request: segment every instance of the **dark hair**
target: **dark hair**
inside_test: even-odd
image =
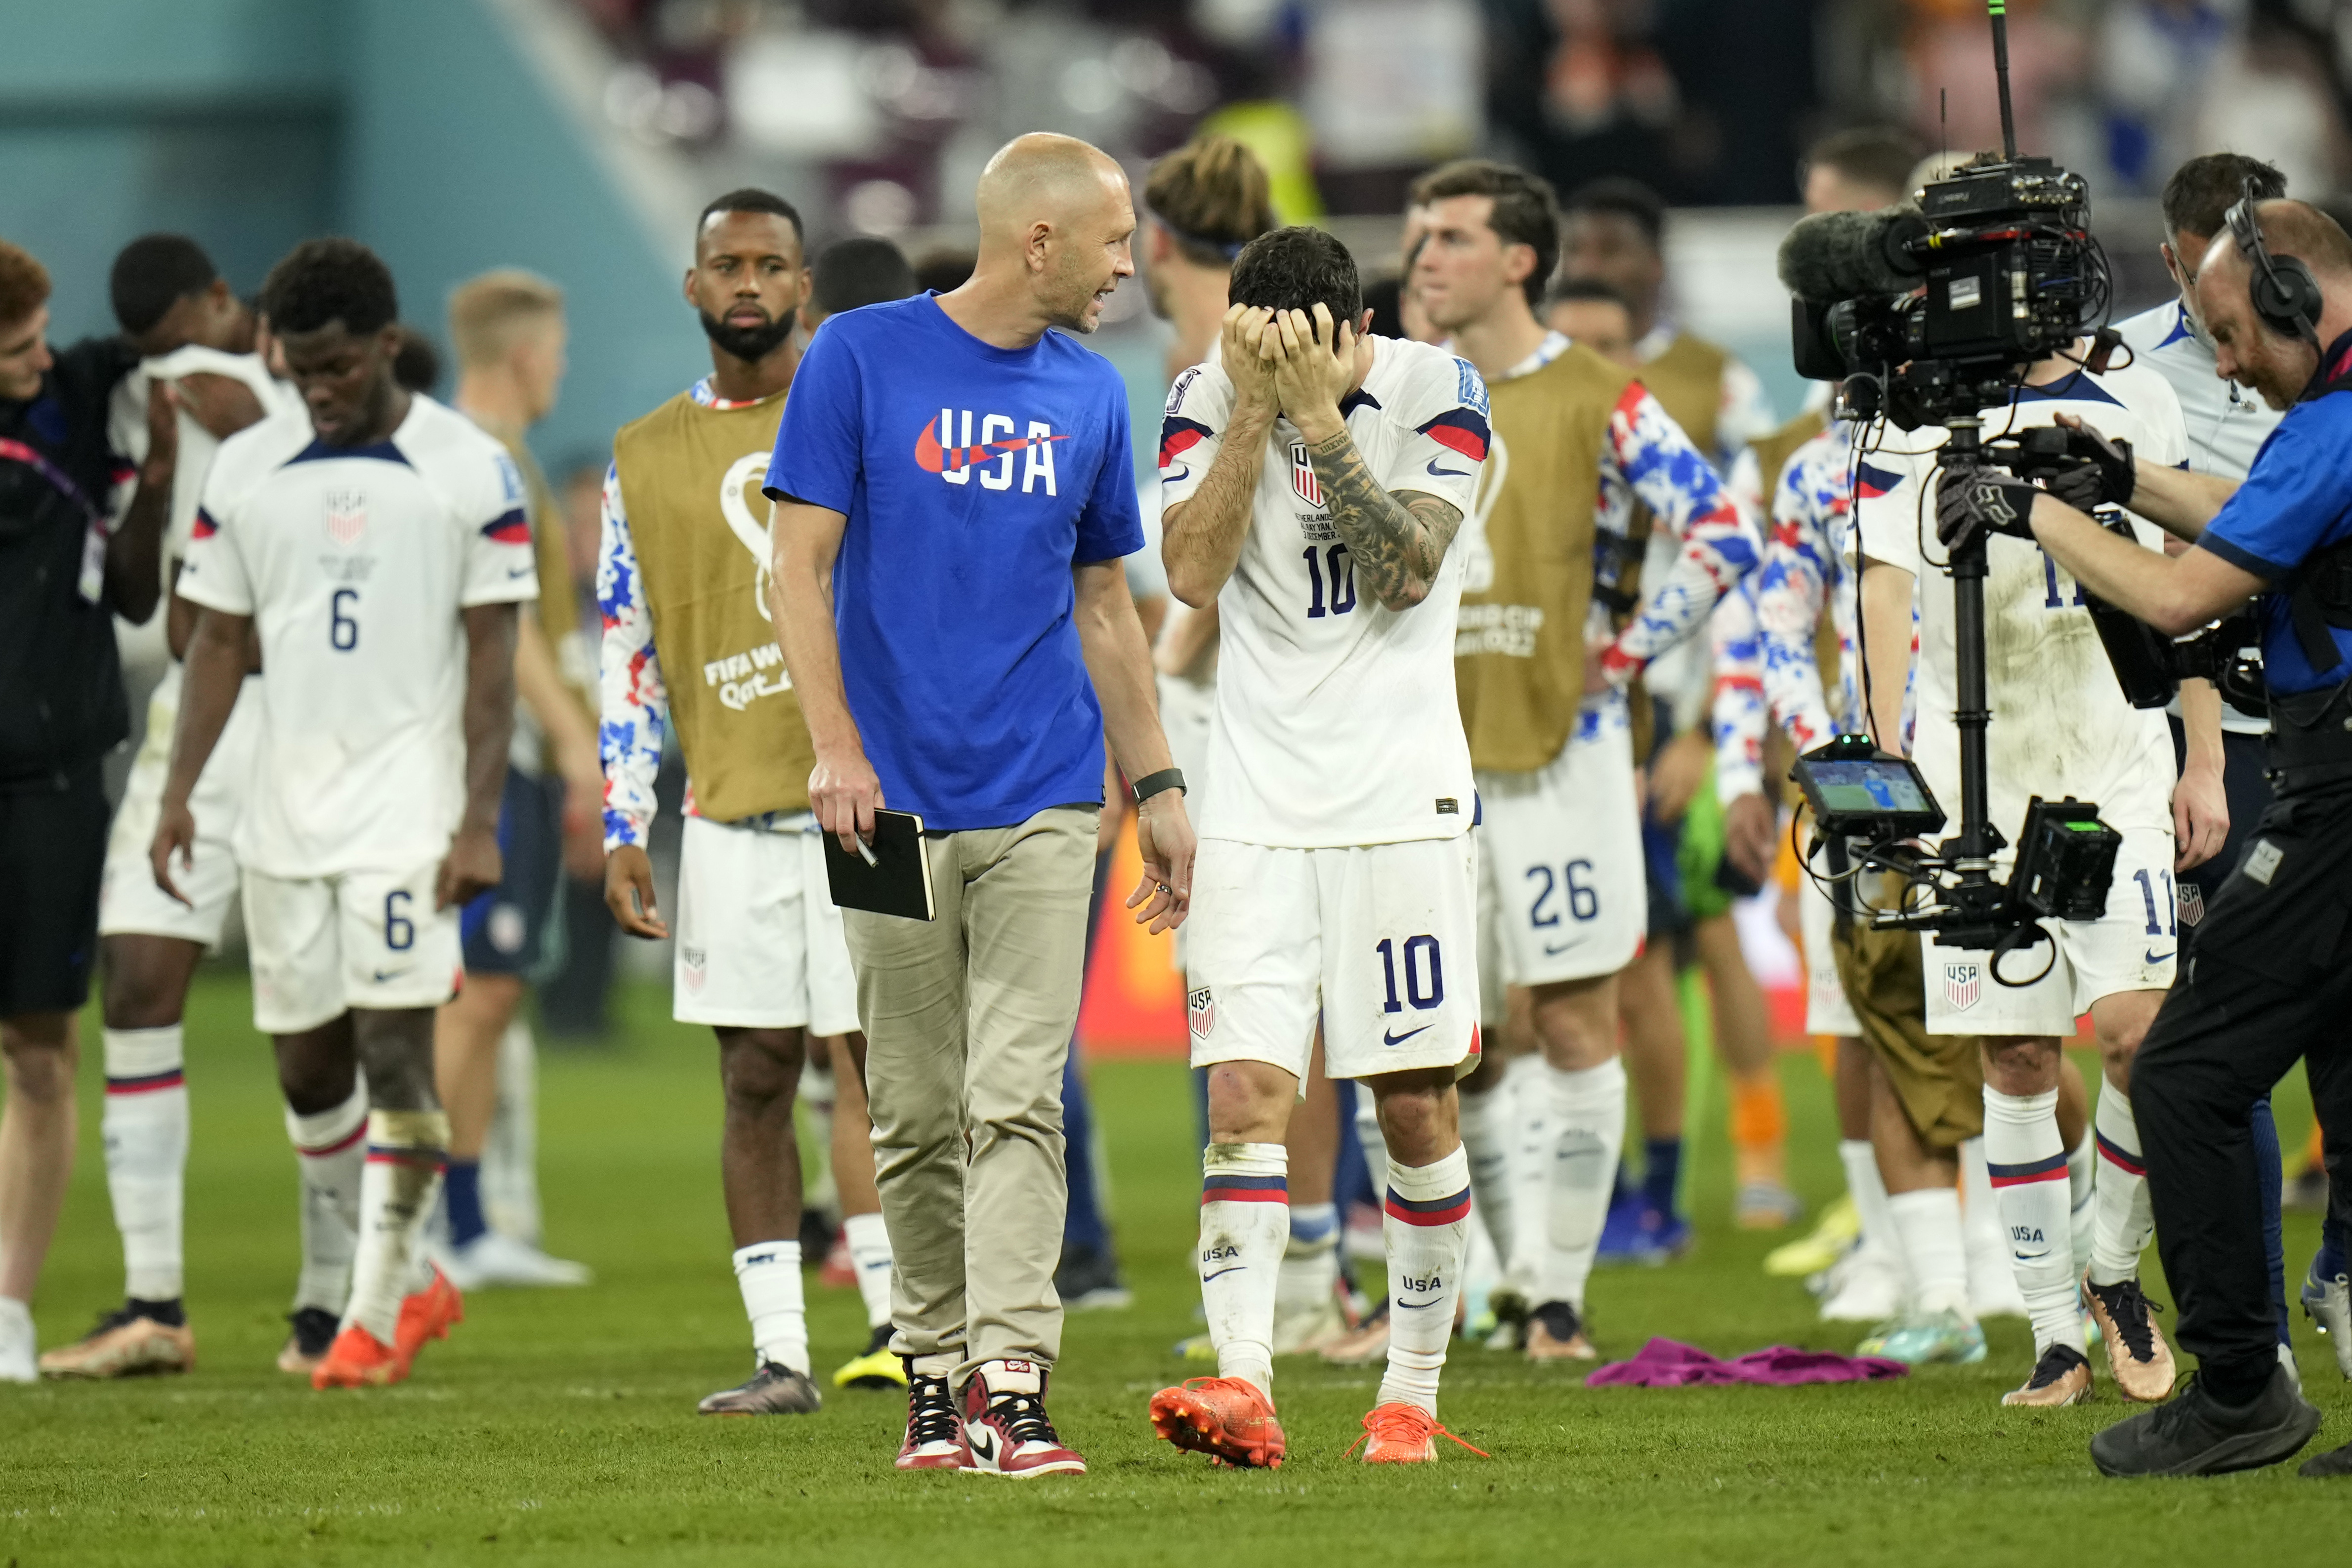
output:
[[[349,238],[328,237],[301,242],[272,268],[264,285],[260,302],[273,331],[282,336],[314,331],[337,322],[352,334],[373,333],[393,323],[398,315],[396,292],[391,272],[371,249]]]
[[[45,267],[26,251],[5,240],[0,240],[0,326],[13,327],[25,322],[51,295],[51,280]]]
[[[398,327],[399,340],[393,365],[394,379],[400,387],[412,392],[430,394],[442,379],[442,359],[439,350],[431,340],[416,328],[402,322]]]
[[[904,298],[919,291],[914,271],[896,244],[881,237],[859,236],[835,242],[820,254],[814,266],[814,299],[818,308],[829,316],[872,304]]]
[[[1234,260],[1227,294],[1233,303],[1278,310],[1311,310],[1316,302],[1325,304],[1337,320],[1354,328],[1363,315],[1362,293],[1357,265],[1344,245],[1326,231],[1303,225],[1275,229],[1251,241]]]
[[[1573,192],[1565,204],[1568,216],[1589,213],[1623,216],[1638,227],[1654,251],[1662,248],[1666,209],[1663,199],[1648,186],[1632,178],[1612,176],[1593,181]]]
[[[1833,131],[1817,140],[1806,152],[1800,170],[1801,184],[1815,168],[1826,168],[1850,182],[1892,193],[1897,202],[1908,193],[1909,174],[1922,153],[1918,141],[1910,131],[1893,126],[1865,125]]]
[[[1370,332],[1375,335],[1401,339],[1405,336],[1402,315],[1402,279],[1391,274],[1363,286],[1362,299],[1364,307],[1371,312]]]
[[[177,234],[152,234],[133,240],[120,252],[112,266],[110,280],[110,303],[119,326],[124,333],[135,337],[151,330],[179,299],[205,290],[219,276],[212,260],[194,239]]]
[[[969,280],[976,268],[977,259],[973,252],[950,247],[940,247],[928,252],[915,261],[913,267],[919,290],[940,293],[952,292]]]
[[[1248,147],[1228,136],[1207,132],[1152,164],[1143,191],[1145,205],[1177,242],[1179,250],[1197,266],[1225,267],[1244,245],[1274,227],[1269,173]]]
[[[804,242],[804,229],[800,214],[791,204],[774,193],[756,187],[744,187],[731,191],[714,199],[704,208],[698,218],[695,231],[698,240],[712,215],[723,213],[762,213],[784,218],[792,225],[796,241]]]
[[[1588,277],[1561,279],[1546,291],[1542,305],[1547,308],[1559,304],[1579,302],[1602,302],[1615,305],[1627,311],[1630,319],[1632,309],[1630,302],[1620,289],[1600,279]]]
[[[2279,199],[2285,194],[2285,176],[2273,165],[2245,155],[2223,152],[2194,157],[2176,170],[2166,183],[2161,194],[2162,218],[2168,235],[2186,235],[2210,240],[2225,227],[2225,213],[2243,196],[2246,181],[2253,180],[2257,200]]]
[[[1553,187],[1543,178],[1507,164],[1483,160],[1461,160],[1440,166],[1414,181],[1408,198],[1417,206],[1456,196],[1481,195],[1492,199],[1488,225],[1505,245],[1522,244],[1534,248],[1536,264],[1522,286],[1530,306],[1537,304],[1558,263],[1560,248],[1559,233],[1560,213]]]

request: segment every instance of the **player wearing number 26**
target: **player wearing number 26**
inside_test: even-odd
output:
[[[1364,1457],[1371,1460],[1433,1458],[1437,1385],[1454,1316],[1469,1205],[1467,1171],[1455,1129],[1454,1079],[1476,1056],[1475,791],[1454,686],[1453,646],[1463,567],[1452,542],[1471,503],[1489,443],[1486,386],[1470,364],[1427,345],[1368,336],[1357,271],[1343,246],[1318,231],[1288,227],[1255,239],[1235,260],[1218,361],[1186,371],[1171,391],[1163,432],[1164,550],[1173,593],[1194,607],[1216,601],[1223,632],[1210,771],[1220,782],[1204,808],[1189,958],[1192,1063],[1209,1068],[1211,1143],[1206,1152],[1199,1270],[1220,1375],[1154,1398],[1155,1427],[1172,1442],[1244,1464],[1274,1464],[1284,1451],[1271,1401],[1270,1339],[1278,1265],[1287,1239],[1286,1125],[1320,1015],[1329,1074],[1365,1081],[1377,1101],[1384,1137],[1392,1344]]]

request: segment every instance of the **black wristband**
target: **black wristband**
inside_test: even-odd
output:
[[[1146,776],[1134,783],[1132,787],[1133,799],[1139,806],[1152,796],[1172,788],[1181,793],[1186,792],[1185,781],[1181,769],[1172,767]]]

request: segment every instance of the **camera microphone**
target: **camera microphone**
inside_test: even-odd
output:
[[[1925,265],[1911,255],[1907,246],[1928,233],[1927,223],[1915,206],[1900,205],[1872,213],[1854,212],[1823,213],[1806,217],[1793,226],[1779,248],[1778,271],[1781,282],[1799,298],[1822,304],[1858,297],[1907,294],[1925,273]]]

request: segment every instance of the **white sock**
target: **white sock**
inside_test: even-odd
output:
[[[2154,1222],[2136,1119],[2126,1092],[2103,1081],[2095,1116],[2096,1144],[2101,1159],[2095,1183],[2094,1239],[2089,1267],[2091,1282],[2104,1286],[2137,1277],[2140,1257],[2153,1233]]]
[[[2079,1278],[2091,1263],[2095,1220],[2096,1189],[2095,1176],[2096,1152],[2095,1126],[2086,1126],[2084,1134],[2068,1155],[2071,1251],[2074,1272]]]
[[[1384,1208],[1391,1332],[1386,1367],[1376,1403],[1411,1402],[1434,1416],[1440,1375],[1452,1333],[1472,1205],[1467,1156],[1460,1147],[1429,1166],[1410,1168],[1389,1159]]]
[[[538,1247],[541,1239],[541,1214],[536,1175],[537,1055],[535,1040],[527,1019],[512,1019],[500,1039],[497,1055],[495,1108],[480,1161],[479,1188],[483,1213],[489,1228]]]
[[[2009,1240],[2013,1269],[2032,1323],[2037,1358],[2053,1344],[2068,1344],[2079,1352],[2084,1347],[2077,1309],[2078,1290],[2072,1268],[2071,1207],[2066,1155],[2056,1120],[2056,1089],[2028,1096],[2007,1095],[1988,1085],[1983,1090],[1986,1166],[1997,1207]]]
[[[341,1321],[343,1327],[360,1326],[384,1346],[393,1344],[402,1299],[412,1283],[422,1232],[438,1195],[448,1134],[447,1118],[442,1111],[370,1111],[367,1122],[367,1153],[360,1184],[359,1240],[352,1266],[351,1295]]]
[[[1282,1260],[1289,1238],[1286,1172],[1287,1150],[1280,1144],[1212,1144],[1205,1150],[1198,1258],[1203,1305],[1211,1344],[1216,1349],[1220,1376],[1244,1378],[1270,1396],[1272,1384],[1271,1341]],[[1360,1100],[1369,1103],[1370,1092],[1360,1090]]]
[[[161,1028],[103,1030],[106,1090],[101,1126],[109,1189],[124,1253],[127,1297],[137,1301],[169,1301],[183,1295],[184,1178],[189,1143],[189,1108],[184,1070],[182,1025],[175,1023]]]
[[[1489,1239],[1507,1269],[1510,1260],[1515,1220],[1510,1166],[1514,1128],[1509,1112],[1514,1097],[1500,1086],[1485,1092],[1462,1092],[1458,1096],[1460,1134],[1468,1166],[1475,1207]]]
[[[1622,1142],[1627,1103],[1627,1080],[1622,1059],[1614,1058],[1596,1067],[1568,1071],[1546,1066],[1543,1073],[1552,1135],[1546,1195],[1547,1213],[1542,1252],[1536,1267],[1535,1306],[1559,1300],[1583,1312],[1585,1291],[1605,1219]]]
[[[1538,1053],[1517,1057],[1506,1070],[1505,1083],[1495,1092],[1506,1097],[1500,1109],[1506,1119],[1509,1155],[1507,1166],[1511,1227],[1509,1246],[1497,1249],[1505,1254],[1506,1277],[1533,1306],[1539,1303],[1538,1275],[1545,1251],[1550,1212],[1550,1178],[1556,1145],[1546,1062]]]
[[[892,1322],[891,1291],[894,1254],[883,1214],[877,1212],[845,1217],[842,1226],[870,1330]]]
[[[797,1092],[807,1121],[805,1146],[824,1153],[829,1153],[836,1092],[835,1077],[830,1070],[806,1067],[802,1073]],[[804,1197],[804,1207],[830,1214],[838,1212],[840,1198],[829,1157],[820,1157],[817,1162],[817,1180]]]
[[[360,1078],[344,1104],[308,1116],[284,1106],[286,1130],[297,1154],[301,1192],[300,1226],[302,1261],[293,1304],[295,1310],[318,1309],[341,1318],[349,1298],[352,1260],[356,1250],[368,1109],[365,1082]]]
[[[1990,1183],[1981,1135],[1963,1141],[1957,1151],[1959,1168],[1963,1234],[1972,1312],[1976,1316],[2028,1315],[2029,1310],[2018,1280],[2008,1232]]]
[[[798,1239],[756,1243],[735,1250],[732,1263],[752,1333],[756,1357],[761,1364],[774,1363],[807,1375],[811,1368],[802,1274],[802,1251]]]
[[[1888,1197],[1876,1161],[1874,1145],[1868,1139],[1842,1139],[1838,1145],[1839,1158],[1845,1176],[1848,1193],[1854,1204],[1861,1226],[1861,1238],[1864,1244],[1894,1249],[1891,1216],[1887,1208]]]
[[[1889,1196],[1887,1210],[1911,1280],[1915,1309],[1924,1315],[1950,1311],[1969,1319],[1967,1262],[1957,1190],[1938,1186]]]
[[[1276,1313],[1310,1311],[1333,1302],[1339,1270],[1339,1212],[1335,1202],[1309,1206],[1291,1205],[1288,1208],[1288,1239],[1277,1270]]]

